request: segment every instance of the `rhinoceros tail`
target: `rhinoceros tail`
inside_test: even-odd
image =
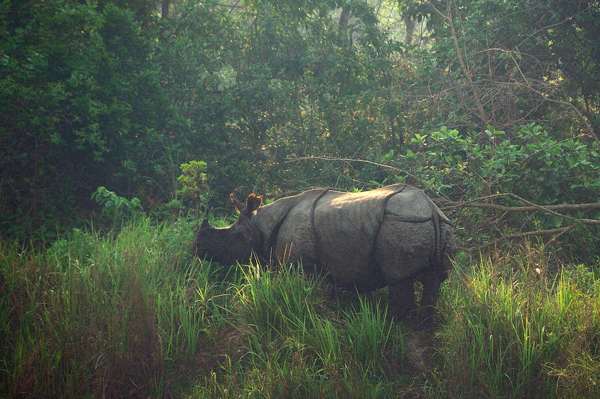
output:
[[[440,218],[436,208],[432,208],[432,221],[434,232],[434,245],[432,261],[432,265],[434,269],[439,270],[443,270],[443,265],[442,242],[442,238]]]
[[[435,239],[435,250],[434,257],[432,261],[432,266],[439,271],[443,279],[447,278],[452,266],[451,258],[456,249],[453,231],[453,226],[449,219],[445,216],[439,208],[434,204],[432,216],[436,238]]]
[[[445,234],[443,224],[452,225],[448,219],[431,199],[427,197],[431,206],[431,220],[434,232],[433,237],[433,248],[431,262],[431,267],[445,275],[448,273],[448,267],[446,259],[448,255],[449,247],[450,243],[447,242],[449,238],[447,234]]]

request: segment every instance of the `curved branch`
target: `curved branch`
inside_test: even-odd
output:
[[[290,157],[286,158],[286,163],[302,161],[335,161],[351,163],[361,163],[370,165],[400,173],[410,177],[416,182],[423,188],[428,187],[417,176],[403,169],[387,164],[380,163],[368,160],[363,159],[347,158],[333,157],[323,156],[306,156],[304,157]],[[446,200],[451,201],[440,193],[436,193]]]

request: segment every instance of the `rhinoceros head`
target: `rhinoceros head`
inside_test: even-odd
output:
[[[252,220],[262,203],[263,197],[252,193],[247,197],[245,205],[236,199],[235,195],[232,192],[230,199],[235,208],[239,213],[239,217],[237,221],[229,227],[223,228],[216,228],[211,226],[205,217],[198,232],[194,245],[194,254],[199,257],[212,259],[224,265],[229,265],[239,262],[247,261],[251,256],[253,252],[258,253],[260,249],[262,241],[261,233]]]

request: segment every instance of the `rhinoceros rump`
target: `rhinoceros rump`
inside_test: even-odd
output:
[[[211,258],[223,264],[231,264],[237,261],[247,261],[253,253],[265,262],[301,261],[305,268],[317,268],[326,272],[336,285],[368,291],[385,286],[389,286],[391,310],[397,317],[401,317],[414,306],[414,280],[418,278],[423,284],[422,304],[429,309],[436,299],[440,284],[447,275],[450,265],[449,257],[453,248],[453,235],[449,220],[423,191],[407,185],[397,184],[365,192],[350,193],[324,189],[315,189],[281,199],[262,207],[262,197],[250,193],[244,206],[232,196],[232,201],[240,213],[239,220],[228,228],[213,228],[204,220],[197,236],[193,250],[197,256]]]

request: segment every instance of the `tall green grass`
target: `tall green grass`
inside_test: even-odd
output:
[[[43,252],[25,251],[5,243],[0,244],[0,354],[0,397],[159,397],[188,394],[203,397],[241,395],[315,397],[330,396],[387,397],[396,385],[403,356],[403,333],[386,315],[385,306],[360,299],[356,308],[340,308],[327,301],[322,280],[302,274],[301,268],[291,265],[275,270],[266,270],[258,264],[241,265],[229,268],[192,259],[193,224],[185,221],[157,225],[143,218],[105,234],[75,230]]]
[[[341,309],[327,302],[323,282],[312,276],[304,275],[301,268],[290,265],[277,270],[265,270],[257,264],[243,266],[242,280],[235,290],[235,311],[232,322],[238,329],[244,354],[241,358],[223,362],[218,372],[214,372],[195,387],[192,397],[206,397],[317,398],[328,397],[387,398],[396,394],[400,384],[406,380],[401,372],[404,359],[404,336],[399,326],[391,321],[384,306],[360,298],[355,309]]]
[[[502,261],[484,259],[475,265],[458,264],[450,284],[444,289],[440,311],[445,320],[439,333],[439,350],[444,393],[440,396],[464,397],[529,398],[600,397],[600,281],[597,272],[583,265],[561,269],[556,273],[547,274],[547,267],[542,258],[535,262],[527,262],[525,254],[517,254],[515,258]]]
[[[43,251],[23,250],[11,244],[0,243],[0,397],[65,398],[95,397],[290,398],[488,397],[493,398],[554,397],[561,398],[600,397],[600,278],[597,266],[566,266],[550,273],[547,261],[532,250],[517,251],[509,256],[473,262],[460,261],[442,291],[439,306],[440,323],[431,334],[417,331],[389,317],[384,292],[368,297],[353,295],[331,300],[325,283],[319,276],[305,275],[297,264],[270,269],[255,263],[225,267],[190,257],[194,223],[183,220],[160,225],[143,218],[105,234],[76,230]]]
[[[189,254],[191,226],[182,222],[171,225],[154,225],[147,220],[143,219],[127,226],[112,238],[75,230],[70,236],[56,242],[45,253],[28,253],[6,244],[1,247],[0,264],[2,284],[0,331],[2,337],[1,392],[10,396],[47,397],[118,396],[160,396],[170,390],[171,368],[182,361],[192,358],[200,349],[200,339],[212,321],[220,317],[216,284],[211,281],[211,268],[192,260]]]

